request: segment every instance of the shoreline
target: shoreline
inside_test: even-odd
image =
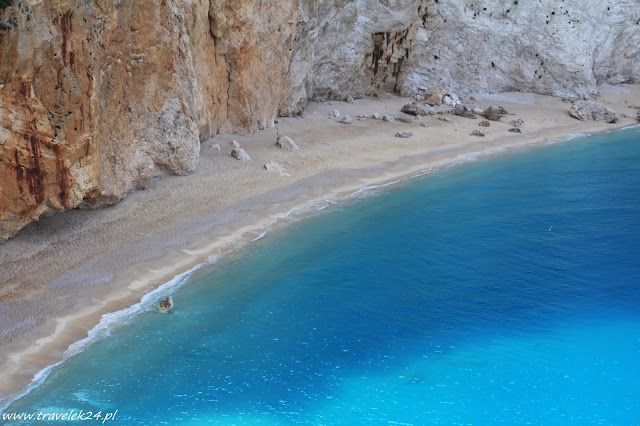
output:
[[[468,137],[469,129],[476,128],[478,121],[446,115],[459,123],[440,129],[432,137],[439,139],[455,136],[457,142],[431,147],[428,143],[395,151],[398,155],[387,160],[383,155],[369,155],[363,166],[354,168],[326,167],[305,176],[292,173],[291,181],[269,173],[270,186],[265,192],[258,186],[248,198],[241,192],[233,202],[217,206],[205,214],[197,214],[164,227],[154,227],[132,244],[126,243],[103,256],[73,258],[65,272],[46,280],[48,259],[31,258],[42,271],[42,286],[56,294],[62,289],[69,293],[81,289],[86,292],[75,298],[75,305],[60,312],[44,313],[47,323],[3,345],[1,356],[0,404],[4,406],[29,389],[35,376],[46,374],[45,370],[70,356],[75,345],[94,334],[106,315],[116,315],[123,310],[144,307],[165,290],[179,286],[180,276],[188,276],[195,270],[260,238],[273,226],[280,228],[316,212],[320,203],[343,202],[373,187],[385,186],[460,164],[532,150],[550,144],[592,134],[611,132],[636,125],[635,116],[612,124],[582,122],[562,116],[556,125],[544,126],[563,107],[567,112],[570,106],[555,98],[534,96],[553,103],[555,109],[525,104],[525,107],[542,110],[539,128],[530,130],[525,126],[523,134],[508,134],[506,122],[499,124],[505,128],[494,132],[487,138]],[[20,306],[20,300],[37,299],[43,295],[35,288],[13,297],[11,288],[0,295],[0,314]],[[487,95],[488,101],[478,101],[484,105],[502,103],[510,112],[526,94],[513,94],[514,101],[508,101],[509,95]],[[117,207],[129,214],[145,207],[145,191],[140,191]],[[632,99],[640,93],[639,85],[625,85],[627,93],[606,92],[604,98],[620,98],[614,108],[621,112],[623,96]],[[412,144],[416,140],[399,141],[392,136],[396,129],[417,126],[398,123],[388,123],[391,131],[380,138],[388,144]],[[319,115],[338,106],[346,109],[355,107],[342,102],[314,104],[309,108]],[[8,244],[20,248],[32,238],[40,238],[35,223],[30,234]],[[295,133],[295,125],[305,120],[281,119],[284,131]],[[23,252],[18,257],[2,256],[0,266],[14,266]],[[172,181],[171,177],[164,177],[155,183],[156,194]],[[84,235],[96,226],[105,224],[90,220],[78,234]],[[321,116],[312,118],[319,130],[328,119]],[[216,138],[217,143],[241,138],[235,134]],[[354,135],[347,133],[333,145],[347,142]],[[258,140],[276,131],[269,129],[252,138]],[[408,100],[401,98],[391,98],[395,108]],[[331,122],[338,132],[354,130]],[[208,182],[214,181],[223,170],[207,176]],[[240,142],[251,149],[250,134]],[[54,226],[68,212],[51,218]],[[276,152],[279,156],[295,158],[295,154]],[[430,124],[439,125],[434,117],[426,117]],[[529,121],[526,112],[514,115]],[[100,216],[107,217],[110,208],[103,209]],[[294,137],[304,151],[303,139]],[[361,104],[378,102],[365,100]],[[380,126],[377,121],[368,125]]]

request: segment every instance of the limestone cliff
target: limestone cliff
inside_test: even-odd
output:
[[[146,187],[155,173],[191,173],[197,165],[200,141],[222,132],[245,132],[271,126],[276,115],[299,115],[309,99],[360,97],[379,89],[414,94],[421,87],[440,86],[463,94],[473,91],[521,90],[560,95],[583,95],[595,92],[597,84],[640,81],[640,0],[622,0],[608,3],[595,0],[542,0],[535,2],[424,0],[287,0],[272,2],[257,0],[55,0],[2,0],[0,7],[0,242],[40,216],[75,207],[94,207],[116,202],[130,191]]]

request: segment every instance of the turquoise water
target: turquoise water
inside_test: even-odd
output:
[[[550,146],[533,152],[468,165],[396,185],[388,191],[326,209],[323,213],[273,232],[215,266],[202,268],[188,278],[188,283],[172,293],[176,307],[172,314],[161,315],[148,308],[123,327],[55,368],[45,382],[9,407],[6,412],[118,411],[115,424],[509,424],[640,424],[640,128]]]

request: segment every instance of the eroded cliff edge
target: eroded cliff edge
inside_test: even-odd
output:
[[[579,0],[529,2],[426,0],[331,0],[327,1],[291,0],[272,2],[241,0],[130,1],[96,0],[4,0],[0,20],[0,242],[40,216],[75,207],[93,207],[113,203],[132,190],[145,188],[156,173],[186,174],[197,167],[200,142],[220,132],[245,132],[272,126],[275,116],[301,114],[308,100],[366,96],[380,89],[408,95],[419,93],[420,87],[443,87],[460,93],[516,90],[563,96],[593,95],[599,83],[640,82],[640,0],[617,1]]]

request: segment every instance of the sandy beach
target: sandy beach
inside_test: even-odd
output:
[[[397,116],[409,99],[393,96],[357,99],[353,103],[339,102],[310,103],[303,118],[277,118],[280,132],[292,138],[301,149],[297,152],[282,150],[275,146],[277,136],[275,127],[247,135],[221,135],[202,143],[197,171],[189,176],[156,176],[148,189],[132,193],[112,207],[94,210],[72,210],[32,223],[0,247],[0,401],[28,385],[38,371],[63,359],[70,345],[86,337],[106,313],[118,311],[139,302],[144,295],[182,273],[261,235],[264,229],[293,211],[325,199],[348,195],[363,187],[390,182],[441,168],[460,158],[474,159],[520,152],[574,135],[611,131],[638,123],[636,104],[640,103],[640,85],[603,86],[598,100],[617,112],[621,119],[615,124],[578,121],[567,114],[571,104],[554,97],[522,93],[475,95],[476,101],[465,101],[465,106],[503,106],[510,114],[500,122],[490,121],[490,127],[478,127],[480,121],[447,114],[430,115],[409,123],[369,118],[374,114]],[[230,156],[232,140],[237,140],[252,158],[244,163]],[[273,160],[284,166],[288,175],[267,171],[263,166]],[[353,124],[343,124],[328,114],[335,109],[353,118]],[[523,119],[522,133],[511,133],[509,120]],[[474,129],[489,131],[485,138],[471,135]],[[410,138],[394,137],[397,132],[413,132]]]

